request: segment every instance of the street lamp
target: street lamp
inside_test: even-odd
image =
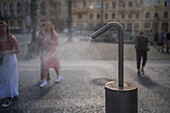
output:
[[[68,38],[68,42],[72,41],[72,0],[69,0],[68,5],[68,26],[69,32],[67,38]]]

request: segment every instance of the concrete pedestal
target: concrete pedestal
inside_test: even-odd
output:
[[[123,87],[119,87],[118,82],[114,81],[112,81],[105,84],[105,97],[106,113],[137,113],[138,111],[138,88],[135,84],[127,82],[125,82]]]

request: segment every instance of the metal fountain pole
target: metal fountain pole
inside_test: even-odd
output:
[[[124,32],[123,28],[119,23],[115,22],[111,22],[109,23],[98,30],[91,35],[92,38],[94,39],[108,30],[112,27],[114,27],[118,30],[119,34],[119,48],[118,46],[119,51],[118,55],[119,61],[119,71],[118,82],[116,81],[112,81],[105,84],[105,90],[106,108],[106,113],[136,113],[138,112],[137,108],[138,106],[137,101],[138,101],[137,97],[138,87],[134,84],[129,82],[125,82],[124,84],[124,58],[123,54],[124,52],[123,45],[124,41],[123,43]]]

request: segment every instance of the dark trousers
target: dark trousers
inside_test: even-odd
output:
[[[136,51],[137,64],[137,69],[140,70],[141,59],[143,58],[142,66],[144,67],[146,63],[147,59],[147,51],[137,50]]]

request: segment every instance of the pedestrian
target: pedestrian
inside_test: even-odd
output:
[[[162,53],[163,51],[164,43],[165,37],[163,32],[162,31],[160,35],[159,33],[158,40],[158,53],[160,50],[160,48]]]
[[[167,48],[167,53],[169,53],[170,43],[170,29],[166,36],[166,40]]]
[[[158,40],[159,33],[157,31],[154,36],[154,48],[156,48]]]
[[[141,31],[138,37],[136,37],[135,45],[136,51],[137,66],[137,74],[140,74],[142,72],[143,75],[144,73],[144,67],[146,63],[147,59],[147,51],[149,51],[149,47],[150,45],[149,41],[147,37],[144,37],[144,32]],[[140,71],[141,59],[141,58],[143,58],[142,67]]]
[[[16,57],[16,53],[19,53],[20,51],[20,49],[17,40],[14,35],[12,35],[9,31],[9,29],[7,23],[3,21],[0,21],[0,51],[1,55],[0,60],[0,98],[4,98],[4,101],[2,105],[0,106],[4,108],[9,106],[11,104],[12,100],[14,97],[19,95],[18,89],[19,79],[18,69],[18,65]]]
[[[43,72],[44,68],[43,70],[44,65],[43,67],[44,63],[44,60],[43,53],[46,47],[45,46],[43,43],[44,38],[46,31],[46,23],[45,22],[41,22],[40,26],[40,30],[37,35],[38,35],[37,38],[37,42],[36,43],[37,47],[35,51],[38,57],[39,55],[40,59],[40,68],[41,66],[40,72],[41,70],[40,75],[40,81],[39,79],[38,83],[42,83],[43,81]],[[50,80],[49,71],[48,73],[48,80]]]
[[[47,85],[47,81],[49,72],[49,68],[54,68],[55,71],[57,75],[56,82],[56,83],[60,82],[61,78],[60,74],[59,73],[60,65],[59,61],[57,57],[57,47],[56,47],[58,44],[58,35],[54,28],[53,24],[51,22],[47,22],[46,25],[46,31],[43,37],[40,37],[43,39],[43,43],[45,46],[44,50],[43,55],[42,54],[44,60],[43,63],[44,63],[43,66],[43,80],[42,78],[43,82],[40,85],[41,88]]]

